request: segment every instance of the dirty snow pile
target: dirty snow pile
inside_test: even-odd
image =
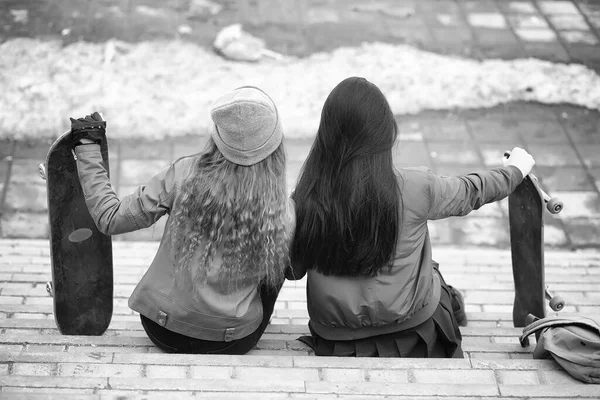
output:
[[[593,71],[581,65],[556,64],[535,59],[478,61],[434,54],[406,45],[371,43],[356,47],[340,48],[331,53],[323,53],[300,59],[273,60],[256,63],[238,63],[225,60],[209,50],[181,41],[153,41],[119,47],[110,43],[76,43],[63,47],[59,41],[45,41],[34,39],[13,39],[0,44],[0,137],[55,137],[67,127],[69,116],[82,116],[96,109],[104,112],[111,136],[157,138],[205,132],[210,122],[209,111],[211,103],[224,92],[243,85],[256,85],[268,92],[278,105],[288,137],[309,137],[315,134],[324,100],[337,83],[349,76],[362,76],[377,84],[387,97],[395,113],[415,113],[427,109],[442,109],[488,107],[509,101],[528,100],[546,103],[570,103],[594,109],[600,109],[600,77]]]

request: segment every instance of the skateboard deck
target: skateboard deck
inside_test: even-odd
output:
[[[78,176],[76,162],[70,141],[68,131],[59,137],[49,149],[43,173],[46,179],[50,232],[50,248],[52,271],[51,296],[53,296],[55,321],[60,332],[65,335],[102,335],[110,324],[113,308],[113,273],[111,237],[103,234],[98,230],[87,208]],[[107,140],[102,140],[101,151],[106,170],[109,171]]]
[[[528,175],[509,197],[509,216],[512,260],[515,291],[515,297],[513,309],[513,322],[515,327],[521,327],[526,325],[527,314],[532,314],[539,318],[545,318],[545,288],[543,238],[543,216],[544,200],[538,184]]]
[[[515,295],[513,310],[513,323],[515,327],[523,327],[529,324],[528,315],[542,319],[546,316],[545,299],[550,300],[550,307],[555,311],[561,310],[564,306],[564,300],[559,296],[554,296],[548,291],[545,283],[543,230],[544,226],[543,211],[546,207],[550,213],[557,214],[562,210],[564,204],[555,198],[550,198],[540,187],[537,178],[532,174],[528,174],[509,197],[509,215],[511,250]]]

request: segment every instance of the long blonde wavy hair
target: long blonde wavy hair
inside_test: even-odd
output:
[[[243,166],[228,161],[219,150],[211,138],[195,162],[189,175],[182,184],[181,190],[175,201],[173,220],[173,243],[176,256],[175,265],[175,280],[178,285],[193,276],[194,298],[198,295],[212,265],[213,258],[219,245],[223,246],[222,266],[219,272],[222,279],[229,283],[235,283],[252,281],[257,284],[264,283],[274,288],[283,282],[285,269],[289,264],[289,233],[287,225],[286,158],[283,143],[267,158],[251,166]],[[192,273],[192,267],[197,269]]]

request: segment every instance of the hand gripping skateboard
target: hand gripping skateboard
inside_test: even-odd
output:
[[[39,171],[42,178],[46,180],[50,231],[50,248],[52,271],[52,282],[48,282],[46,288],[53,297],[55,321],[60,332],[65,335],[102,335],[108,327],[111,320],[113,308],[113,273],[111,237],[103,234],[98,230],[88,210],[78,176],[75,153],[74,154],[69,131],[60,136],[50,147],[45,164],[40,164]],[[101,152],[107,173],[109,170],[107,141],[102,139]]]
[[[513,323],[515,327],[523,327],[527,325],[527,316],[531,314],[539,318],[544,318],[546,314],[545,298],[550,301],[549,305],[555,311],[560,311],[564,306],[564,300],[559,296],[553,296],[545,285],[544,265],[543,214],[544,202],[549,213],[556,214],[562,210],[563,204],[559,200],[551,198],[540,188],[537,178],[533,174],[529,174],[509,197],[509,215],[511,250],[514,282],[515,288],[515,298],[513,308]]]

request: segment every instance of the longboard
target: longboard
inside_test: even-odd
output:
[[[543,214],[544,204],[548,202],[547,207],[550,212],[557,213],[562,210],[562,203],[556,199],[552,199],[540,188],[537,178],[532,173],[524,178],[522,182],[509,197],[509,213],[511,252],[515,290],[515,298],[513,308],[513,323],[515,327],[525,327],[528,322],[527,318],[529,314],[542,319],[546,316],[545,299],[549,299],[551,308],[556,311],[564,308],[564,301],[558,296],[553,297],[547,289],[545,282],[543,227],[544,229]]]
[[[103,234],[98,230],[88,210],[78,176],[75,154],[72,150],[69,130],[58,138],[49,149],[45,164],[40,164],[40,173],[46,181],[50,232],[50,248],[52,271],[52,282],[48,282],[47,289],[53,297],[55,322],[60,332],[65,335],[102,335],[110,324],[113,308],[113,270],[111,237]],[[106,170],[109,171],[108,148],[106,140],[102,140],[101,151]]]

